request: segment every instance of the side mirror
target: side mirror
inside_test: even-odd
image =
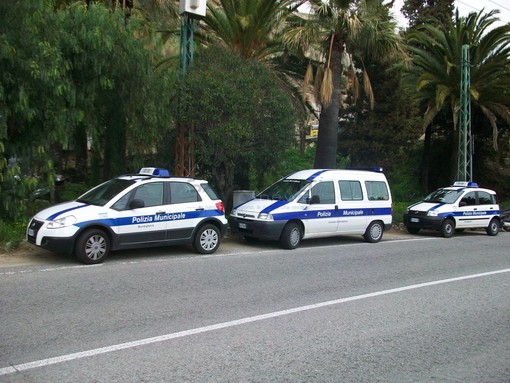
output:
[[[313,195],[310,201],[310,204],[319,204],[320,202],[320,197],[317,195]]]
[[[131,209],[143,208],[145,205],[144,206],[144,201],[139,199],[134,199],[130,202],[129,207]]]

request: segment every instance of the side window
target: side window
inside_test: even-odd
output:
[[[314,186],[311,190],[311,203],[316,204],[335,204],[335,195],[334,184],[331,180],[326,182],[321,182]]]
[[[135,192],[133,191],[131,191],[125,195],[118,200],[113,206],[112,204],[112,209],[120,211],[123,210],[127,209],[128,207],[127,205],[130,200],[131,195]]]
[[[142,185],[136,189],[135,188],[133,199],[138,199],[143,201],[145,207],[158,206],[163,204],[163,182],[158,182],[156,183],[150,183]]]
[[[488,205],[497,203],[495,201],[495,199],[492,195],[488,193],[483,191],[479,191],[478,193],[479,203],[481,205]]]
[[[363,196],[360,181],[339,181],[340,193],[342,201],[362,200]]]
[[[382,181],[366,181],[365,184],[367,191],[369,200],[378,200],[376,201],[385,200],[389,200],[389,192],[386,183]]]
[[[182,182],[170,182],[170,198],[172,204],[193,202],[202,201],[198,193],[194,187],[190,184]]]
[[[461,199],[460,203],[466,206],[469,206],[476,205],[476,199],[475,192],[468,192],[468,193],[464,195],[465,196]]]

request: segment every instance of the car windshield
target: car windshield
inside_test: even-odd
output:
[[[305,180],[285,179],[277,182],[266,189],[256,196],[260,199],[278,200],[290,201],[296,198],[302,191],[306,187],[310,184],[310,181]]]
[[[76,201],[94,205],[103,206],[114,197],[124,190],[136,182],[132,180],[118,179],[113,179],[102,184],[92,189],[81,196]]]
[[[462,190],[446,189],[438,189],[432,193],[427,196],[424,200],[424,202],[435,203],[443,203],[452,204],[462,195]]]

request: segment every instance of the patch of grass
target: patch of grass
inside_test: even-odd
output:
[[[28,221],[21,220],[14,223],[7,223],[0,220],[0,251],[7,252],[17,248],[25,239],[25,234]]]

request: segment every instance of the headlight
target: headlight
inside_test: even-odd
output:
[[[258,216],[259,219],[268,220],[272,221],[273,219],[272,215],[268,213],[260,213]]]
[[[71,225],[75,223],[76,221],[76,217],[71,215],[72,216],[68,216],[57,219],[54,220],[49,222],[47,226],[48,229],[56,229],[66,227]]]
[[[408,214],[410,210],[410,207],[407,207],[406,210],[406,214]]]
[[[427,214],[427,216],[436,217],[438,216],[438,212],[436,211],[428,211]]]

